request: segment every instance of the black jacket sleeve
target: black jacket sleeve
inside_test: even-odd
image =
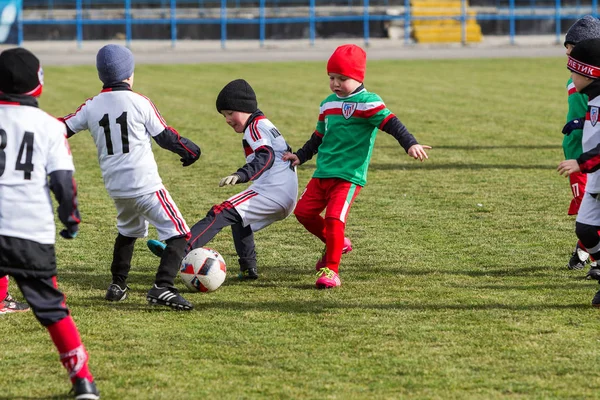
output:
[[[171,151],[179,155],[184,166],[192,165],[200,156],[201,152],[200,147],[187,138],[180,136],[178,132],[172,127],[167,127],[163,132],[153,137],[153,138],[160,147]]]
[[[266,171],[271,168],[275,160],[275,156],[273,148],[269,146],[262,146],[254,152],[254,159],[240,168],[234,173],[240,177],[237,183],[243,183],[256,180]]]
[[[386,123],[381,129],[385,132],[393,136],[399,143],[404,149],[407,153],[411,146],[418,144],[417,140],[415,138],[402,123],[396,116],[390,118]]]
[[[315,131],[311,136],[309,140],[295,153],[298,157],[301,165],[302,164],[311,159],[314,155],[318,153],[318,148],[322,142],[322,135]]]
[[[600,144],[594,148],[580,155],[577,159],[580,169],[582,173],[591,173],[597,171],[600,167]]]
[[[80,216],[78,208],[76,181],[73,178],[73,171],[65,170],[58,170],[49,174],[49,189],[53,192],[58,204],[58,216],[61,222],[62,222],[69,232],[77,232],[80,221]]]

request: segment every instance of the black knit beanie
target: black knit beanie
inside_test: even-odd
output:
[[[586,15],[575,22],[569,29],[566,34],[565,39],[564,46],[566,47],[567,44],[571,44],[575,45],[581,41],[588,39],[600,38],[600,20],[590,15]]]
[[[0,52],[0,92],[7,94],[23,94],[37,97],[41,95],[43,84],[43,71],[37,57],[29,51],[23,48],[13,48]]]
[[[256,96],[251,86],[244,79],[237,79],[227,84],[220,92],[217,97],[216,104],[216,108],[219,113],[223,110],[239,111],[242,112],[253,113],[258,109]]]
[[[570,54],[568,61],[567,68],[573,72],[594,79],[600,78],[600,38],[589,39],[579,42],[573,49]]]

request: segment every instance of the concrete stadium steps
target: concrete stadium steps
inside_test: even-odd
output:
[[[412,37],[418,43],[444,43],[463,42],[462,28],[460,18],[464,14],[460,0],[411,0],[411,14],[413,18],[418,18],[412,20]],[[465,13],[468,19],[466,23],[466,42],[473,43],[482,41],[481,27],[475,20],[477,13],[467,6]]]

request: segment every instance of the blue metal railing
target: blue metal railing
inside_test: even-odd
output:
[[[319,15],[317,11],[320,6],[332,6],[331,0],[307,0],[283,0],[236,0],[234,8],[227,0],[53,0],[47,1],[25,0],[24,9],[45,4],[57,9],[61,6],[75,11],[74,18],[49,19],[23,19],[23,10],[19,10],[18,37],[19,43],[23,42],[23,27],[37,25],[62,25],[75,26],[77,46],[82,46],[84,27],[95,25],[124,25],[126,45],[130,45],[132,38],[132,26],[150,24],[168,26],[172,46],[176,47],[178,26],[194,24],[199,25],[218,25],[220,29],[221,48],[226,48],[228,25],[258,25],[258,43],[263,48],[266,38],[266,26],[276,24],[307,24],[309,44],[314,45],[317,35],[317,24],[332,22],[361,22],[364,44],[368,47],[370,39],[370,25],[375,22],[388,21],[400,21],[404,29],[403,41],[407,45],[411,43],[410,30],[413,21],[428,20],[454,19],[460,22],[462,43],[467,43],[467,24],[470,20],[485,21],[508,21],[508,33],[511,45],[515,43],[517,21],[545,20],[552,21],[555,26],[556,43],[561,43],[562,21],[578,19],[585,14],[591,14],[597,17],[597,0],[592,0],[586,5],[577,0],[572,7],[564,7],[559,0],[545,0],[554,2],[554,7],[548,7],[539,0],[497,0],[494,11],[490,13],[490,7],[483,9],[474,16],[469,14],[467,0],[461,0],[460,16],[416,16],[412,13],[411,0],[396,0],[397,7],[402,12],[386,13],[374,7],[388,4],[388,0],[339,0],[335,3],[341,8],[342,4],[355,12],[344,15]],[[181,18],[177,16],[178,7],[193,7],[199,10],[207,9],[208,4],[219,10],[219,15],[212,18]],[[280,6],[290,7],[290,5],[308,7],[306,15],[300,16],[267,16],[267,10],[276,9]],[[134,11],[139,9],[139,5],[158,5],[168,16],[153,18],[134,18]],[[122,18],[87,18],[83,16],[91,10],[100,10],[109,5],[122,10]],[[258,9],[258,15],[250,18],[237,18],[228,16],[228,10],[239,10],[242,2]]]

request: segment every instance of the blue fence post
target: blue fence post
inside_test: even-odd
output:
[[[466,25],[467,21],[466,16],[467,18],[466,11],[466,0],[461,0],[461,42],[464,47],[467,43],[467,30]]]
[[[513,45],[515,44],[515,0],[509,0],[509,30],[510,44]]]
[[[410,41],[411,17],[411,11],[410,0],[405,0],[404,3],[404,10],[405,14],[404,19],[404,45],[408,45]]]
[[[126,40],[126,46],[130,48],[131,36],[131,0],[125,0],[125,18]]]
[[[370,28],[369,23],[369,0],[364,0],[363,5],[363,29],[365,46],[368,47],[369,45],[369,32]]]
[[[171,47],[174,48],[176,47],[177,33],[176,11],[176,0],[170,0],[170,19]]]
[[[80,50],[82,48],[83,32],[82,9],[82,0],[76,0],[76,34],[77,46]]]
[[[22,46],[23,40],[23,25],[22,21],[23,9],[23,2],[21,1],[17,10],[17,42],[18,46]]]
[[[310,0],[309,5],[309,41],[311,46],[314,46],[315,42],[315,21],[316,11],[315,0]]]
[[[259,3],[259,34],[260,48],[264,47],[265,35],[265,21],[266,23],[265,17],[266,7],[265,0],[260,0]]]
[[[221,22],[221,48],[224,49],[226,48],[227,26],[227,0],[221,0],[221,8],[220,12]]]
[[[556,0],[555,3],[555,17],[556,39],[556,44],[560,44],[561,42],[561,0]]]

